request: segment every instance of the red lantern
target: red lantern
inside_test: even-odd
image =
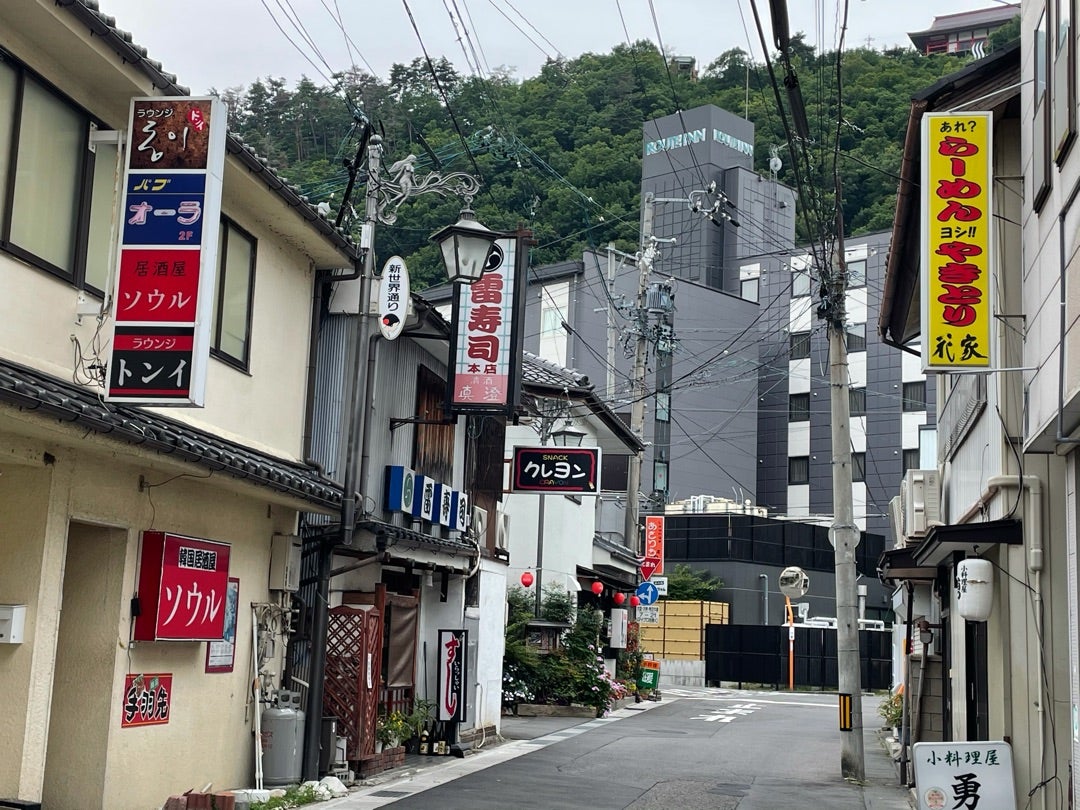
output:
[[[632,607],[636,607],[640,605],[640,600],[638,596],[632,595],[630,598],[630,603]]]
[[[604,587],[602,583],[598,581],[596,581],[592,584],[591,589],[594,594],[599,596],[603,591]]]
[[[613,600],[616,605],[622,605],[626,598],[625,594],[621,592],[616,592],[613,597]]]
[[[521,575],[520,579],[521,583],[525,588],[529,588],[533,584],[534,580],[534,576],[531,571],[525,570]]]

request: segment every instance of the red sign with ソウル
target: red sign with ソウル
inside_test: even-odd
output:
[[[229,544],[161,532],[143,532],[139,579],[139,612],[135,620],[135,641],[215,641],[223,639],[229,572]]]

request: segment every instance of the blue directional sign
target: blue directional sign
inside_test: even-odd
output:
[[[659,592],[656,586],[647,580],[639,585],[636,592],[641,604],[646,606],[654,604],[657,600],[659,596]]]

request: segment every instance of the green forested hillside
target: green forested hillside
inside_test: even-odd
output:
[[[357,116],[367,116],[384,136],[388,162],[416,153],[421,174],[439,164],[446,171],[476,171],[450,117],[451,110],[484,182],[475,206],[478,218],[492,229],[512,229],[520,223],[531,228],[538,242],[533,261],[539,264],[580,255],[583,248],[614,243],[623,250],[635,250],[638,234],[643,121],[709,103],[746,117],[756,125],[756,169],[765,172],[771,148],[778,148],[785,165],[778,178],[793,185],[784,132],[765,66],[751,62],[739,48],[723,53],[693,79],[670,71],[652,43],[642,42],[565,61],[550,61],[538,75],[520,81],[502,72],[488,78],[461,76],[444,59],[434,67],[449,103],[447,107],[424,60],[394,66],[387,81],[359,72],[339,75],[337,87],[319,86],[305,79],[292,88],[272,77],[223,93],[230,106],[231,128],[316,202],[328,200],[336,213],[347,178],[342,164],[357,150]],[[842,55],[843,110],[837,110],[835,53],[816,54],[799,35],[791,41],[812,133],[808,148],[813,167],[812,184],[831,190],[837,115],[841,119],[839,159],[844,182],[844,210],[849,234],[890,227],[902,141],[912,94],[965,65],[960,57],[920,55],[911,50],[848,50]],[[456,219],[458,205],[429,194],[403,208],[397,224],[380,230],[378,250],[381,258],[395,251],[407,257],[419,287],[441,275],[435,248],[426,241],[432,232]],[[357,184],[353,204],[362,211],[363,185]]]

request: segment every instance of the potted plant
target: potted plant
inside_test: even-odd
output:
[[[406,746],[408,753],[419,753],[419,739],[428,729],[429,725],[434,719],[435,702],[418,698],[414,700],[413,709],[406,717],[410,731],[410,735],[407,739]]]
[[[901,684],[884,699],[880,705],[878,711],[885,722],[885,727],[891,727],[894,732],[894,736],[898,736],[898,731],[902,723],[903,709],[903,685]]]
[[[412,732],[404,714],[399,711],[393,711],[387,715],[381,716],[378,721],[376,729],[376,740],[385,748],[395,748]]]

